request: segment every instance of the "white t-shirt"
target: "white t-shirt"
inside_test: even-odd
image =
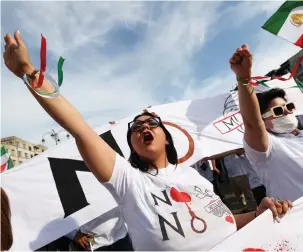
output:
[[[235,154],[231,154],[231,155],[224,157],[224,164],[227,170],[229,178],[230,177],[235,177],[243,175],[246,175],[247,173],[243,165],[242,158],[239,156]]]
[[[112,176],[109,182],[104,184],[116,199],[123,212],[124,219],[128,227],[129,233],[135,250],[148,250],[152,251],[163,250],[208,250],[229,236],[236,231],[236,225],[235,220],[231,212],[223,203],[218,196],[213,193],[213,185],[190,167],[185,167],[169,165],[165,168],[159,169],[157,176],[155,170],[151,170],[150,173],[144,173],[137,169],[132,167],[126,160],[118,155],[116,155],[116,161]],[[190,208],[192,211],[193,219],[191,215]]]
[[[95,236],[94,240],[95,242],[92,247],[94,250],[102,247],[111,245],[117,241],[123,238],[127,235],[127,229],[121,213],[120,207],[116,207],[110,211],[94,219],[80,227],[80,231],[85,234],[90,234]],[[74,231],[65,236],[73,240],[78,230],[74,230]]]
[[[241,155],[240,158],[244,168],[247,173],[248,178],[251,190],[255,188],[263,185],[255,170],[251,164],[246,156],[247,155]]]
[[[289,200],[294,201],[303,196],[303,131],[300,131],[299,135],[295,136],[292,134],[279,134],[279,137],[268,133],[268,150],[265,152],[259,152],[253,149],[244,141],[244,148],[248,157],[257,173],[267,190],[267,195],[285,200]]]
[[[212,182],[214,179],[213,171],[210,166],[208,162],[210,161],[203,161],[201,160],[195,163],[195,164],[190,167],[192,167],[202,176],[209,181]],[[206,169],[204,169],[200,166],[205,165]]]

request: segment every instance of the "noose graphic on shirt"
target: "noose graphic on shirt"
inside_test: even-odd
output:
[[[192,217],[191,222],[191,227],[194,232],[199,233],[203,233],[206,231],[207,227],[205,220],[197,216],[187,203],[190,203],[191,201],[191,196],[187,193],[183,192],[179,192],[176,188],[172,187],[170,191],[170,194],[173,200],[177,202],[181,202],[185,203],[191,217]],[[195,227],[194,223],[196,222],[194,221],[201,221],[203,225],[203,229],[199,230],[199,229]]]

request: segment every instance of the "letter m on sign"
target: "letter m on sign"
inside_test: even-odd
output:
[[[226,134],[232,131],[237,129],[243,125],[243,120],[239,111],[237,113],[230,115],[213,123],[213,124],[216,128],[222,134]]]

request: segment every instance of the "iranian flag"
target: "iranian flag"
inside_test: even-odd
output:
[[[9,169],[13,168],[13,163],[8,153],[7,153],[5,148],[3,147],[5,146],[1,146],[1,172],[3,172]]]
[[[264,24],[262,28],[293,43],[299,47],[303,48],[303,0],[299,1],[286,1],[268,21]]]

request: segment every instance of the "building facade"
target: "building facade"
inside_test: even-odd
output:
[[[34,157],[47,150],[47,147],[44,146],[40,144],[37,145],[14,136],[3,138],[1,140],[1,145],[3,145],[12,159],[14,166],[21,164],[25,161],[29,159]]]

